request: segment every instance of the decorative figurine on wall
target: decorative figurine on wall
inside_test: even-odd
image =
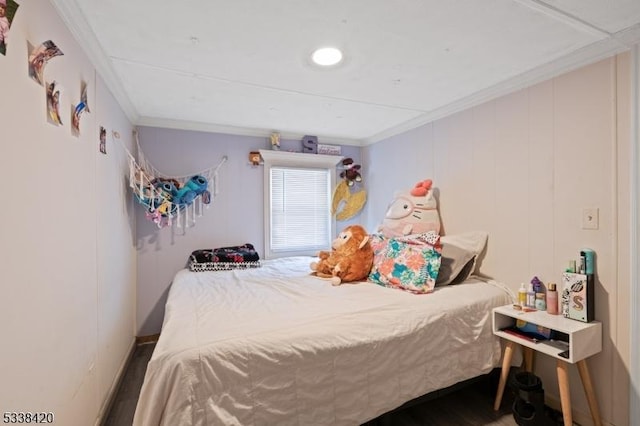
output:
[[[341,161],[344,169],[340,174],[341,178],[345,179],[348,186],[353,186],[357,182],[361,182],[362,178],[359,171],[361,167],[359,164],[354,164],[354,160],[351,158],[346,158]]]
[[[261,157],[260,152],[256,151],[253,151],[249,153],[249,160],[253,166],[257,166],[260,165],[261,161]]]
[[[273,133],[272,133],[270,138],[272,151],[273,150],[280,150],[280,134],[275,132]]]
[[[308,153],[317,154],[318,144],[318,138],[315,136],[305,135],[302,139],[302,150],[304,153]]]

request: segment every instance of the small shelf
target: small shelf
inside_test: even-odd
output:
[[[259,151],[265,162],[281,165],[304,165],[314,167],[334,167],[345,157],[334,155],[316,154],[293,152],[274,150],[265,150],[261,149]]]
[[[502,369],[494,403],[494,411],[499,409],[509,373],[512,358],[514,343],[522,346],[525,357],[525,369],[530,372],[533,367],[533,357],[536,352],[547,354],[557,360],[557,374],[564,425],[573,425],[568,370],[568,364],[577,364],[592,417],[594,425],[598,426],[602,424],[594,388],[591,379],[586,359],[602,350],[602,323],[595,321],[586,323],[541,311],[526,312],[515,309],[512,304],[492,309],[492,316],[493,333],[508,341],[503,354]],[[555,334],[563,336],[568,342],[545,340],[535,342],[506,332],[501,330],[515,325],[517,318],[551,330],[551,337]],[[559,354],[565,352],[568,344],[569,351],[568,356],[564,357]]]
[[[526,312],[514,309],[512,304],[493,309],[493,334],[505,339],[572,364],[598,353],[602,350],[602,324],[597,321],[586,323],[566,318],[561,315],[553,315],[543,311]],[[515,325],[517,319],[550,329],[568,336],[568,344],[569,354],[567,358],[559,355],[567,349],[567,342],[552,340],[545,340],[534,342],[506,332],[501,330]]]

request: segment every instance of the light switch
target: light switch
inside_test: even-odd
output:
[[[582,229],[596,230],[599,229],[599,208],[582,208]]]

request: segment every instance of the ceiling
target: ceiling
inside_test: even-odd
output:
[[[640,40],[640,0],[311,0],[190,0],[182,1],[51,0],[134,124],[266,136],[277,130],[285,139],[317,134],[320,142],[362,145],[405,131],[459,110],[625,50]],[[322,69],[311,65],[309,57],[314,49],[329,45],[341,48],[346,58],[338,66]]]

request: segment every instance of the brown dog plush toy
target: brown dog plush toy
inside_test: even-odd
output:
[[[339,285],[343,282],[349,282],[363,280],[368,277],[373,263],[373,251],[369,241],[369,236],[365,229],[359,225],[352,225],[345,228],[332,243],[332,251],[321,251],[318,253],[319,261],[311,263],[312,274],[322,278],[329,279],[333,285]]]

